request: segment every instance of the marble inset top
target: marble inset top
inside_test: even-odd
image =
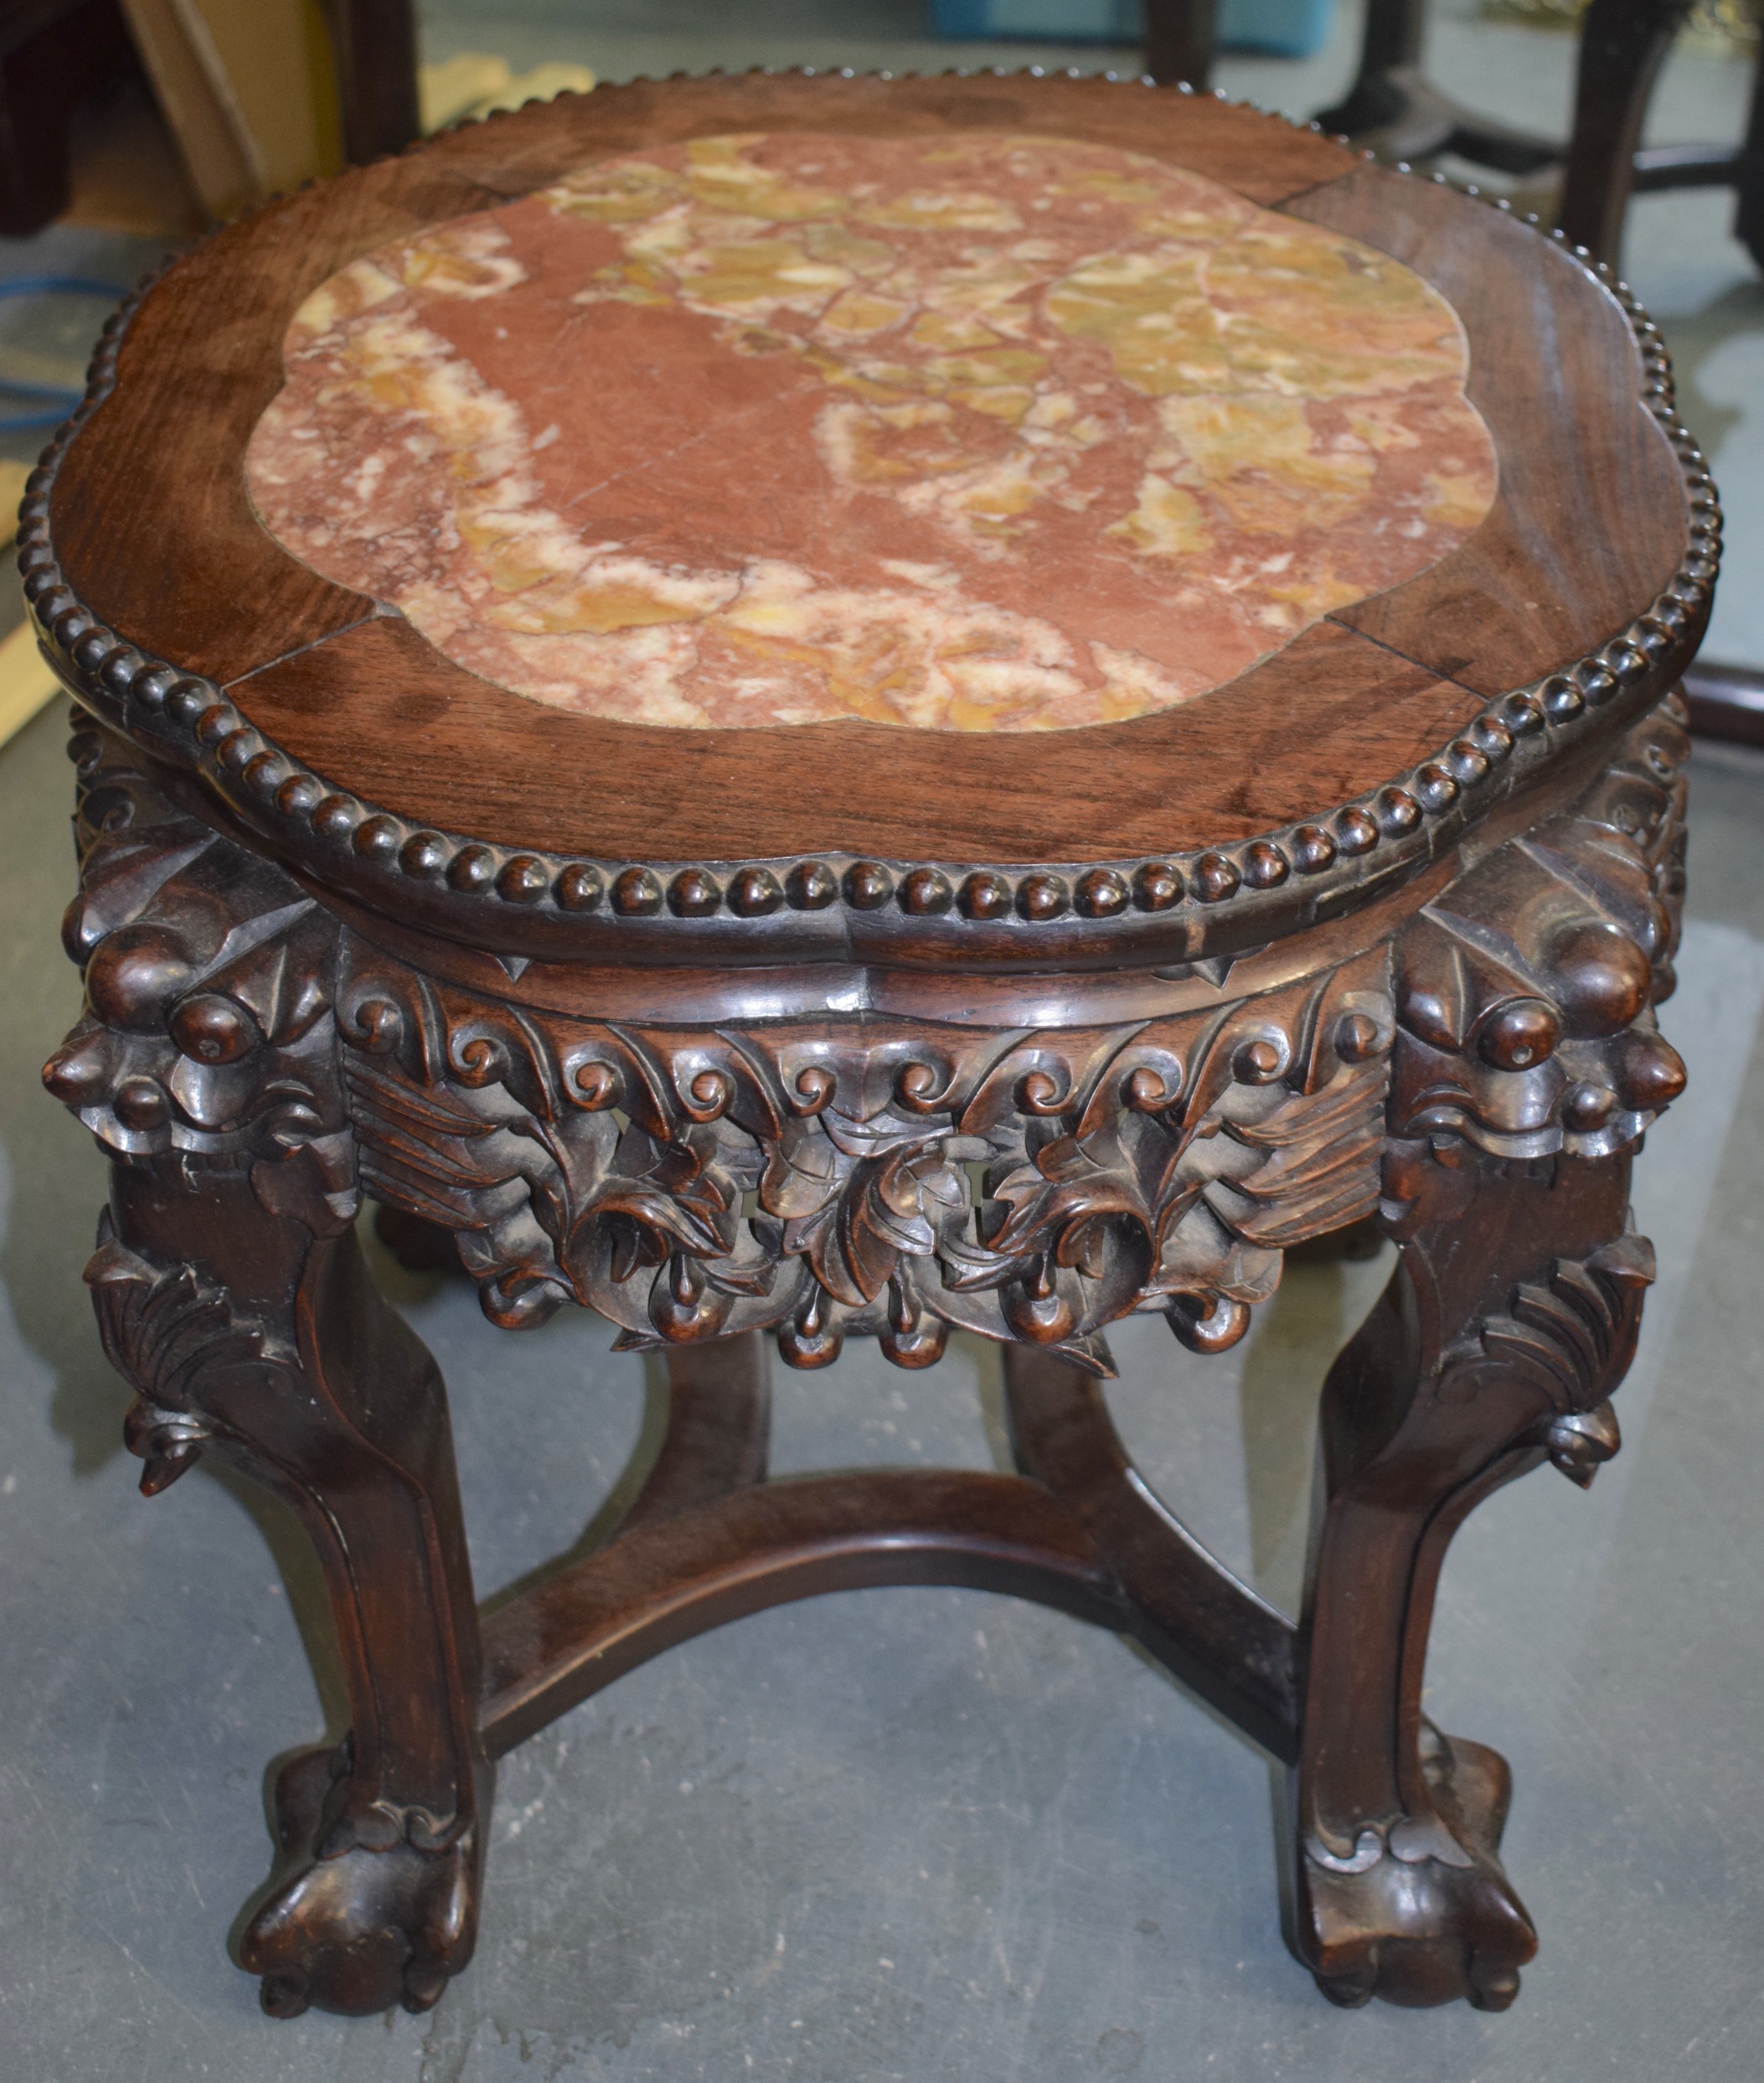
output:
[[[443,224],[353,262],[306,299],[286,333],[285,385],[254,431],[246,479],[263,524],[307,565],[399,611],[446,657],[516,693],[580,713],[652,724],[745,726],[846,718],[952,730],[1052,729],[1124,719],[1188,700],[1235,677],[1330,611],[1423,571],[1464,540],[1493,503],[1497,467],[1487,429],[1465,396],[1466,344],[1453,311],[1415,272],[1351,238],[1271,212],[1180,167],[1092,143],[988,132],[888,137],[786,133],[713,137],[593,163],[519,202]]]

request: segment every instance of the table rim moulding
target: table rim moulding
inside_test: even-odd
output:
[[[66,580],[53,536],[53,495],[69,451],[116,389],[118,356],[143,302],[179,264],[143,282],[106,327],[83,401],[32,474],[20,511],[19,560],[28,608],[47,658],[75,699],[186,782],[211,819],[249,831],[311,884],[419,931],[468,943],[487,937],[515,959],[747,964],[811,960],[1031,971],[1207,962],[1351,912],[1415,877],[1507,798],[1575,771],[1619,728],[1658,702],[1689,664],[1706,624],[1719,557],[1721,513],[1704,456],[1676,414],[1669,361],[1658,328],[1606,266],[1522,224],[1578,266],[1627,318],[1641,370],[1638,399],[1675,456],[1685,504],[1686,548],[1665,585],[1603,641],[1531,681],[1485,699],[1462,688],[1477,713],[1430,757],[1313,815],[1229,843],[1106,860],[996,861],[837,852],[715,859],[561,853],[419,823],[341,785],[277,745],[221,684],[108,625]],[[1119,724],[1045,734],[1094,757]],[[373,166],[315,185],[335,200],[375,174]],[[636,82],[595,90],[596,104],[668,90]],[[290,204],[276,201],[213,237],[238,237]],[[1301,190],[1307,199],[1362,171],[1344,152],[1341,173]],[[379,621],[405,629],[364,599],[357,630]],[[462,130],[521,123],[520,111],[500,113]],[[1376,178],[1426,185],[1404,167]],[[1307,127],[1256,111],[1290,131]],[[398,157],[436,151],[434,140]]]

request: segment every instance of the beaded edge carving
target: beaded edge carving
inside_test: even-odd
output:
[[[1497,698],[1433,757],[1327,813],[1240,842],[1154,858],[1050,866],[871,859],[843,855],[709,864],[607,861],[504,847],[417,824],[337,786],[275,745],[212,682],[147,653],[98,621],[66,584],[49,539],[49,499],[61,456],[114,388],[118,353],[129,322],[157,277],[149,277],[109,320],[93,358],[85,396],[30,476],[20,510],[18,560],[27,601],[49,661],[77,699],[153,752],[191,770],[230,809],[319,879],[371,904],[389,884],[529,911],[549,910],[562,920],[631,920],[687,934],[723,915],[729,925],[785,911],[879,913],[890,907],[934,929],[1084,923],[1090,931],[1184,919],[1188,956],[1210,944],[1253,941],[1260,915],[1292,904],[1293,881],[1308,884],[1307,915],[1345,910],[1440,853],[1483,811],[1587,735],[1601,711],[1626,719],[1659,697],[1690,662],[1710,602],[1720,549],[1721,510],[1703,454],[1676,413],[1670,363],[1658,327],[1606,265],[1540,230],[1571,255],[1626,313],[1643,365],[1641,401],[1669,439],[1683,472],[1690,545],[1678,570],[1649,608],[1596,649],[1537,682]],[[1473,185],[1459,191],[1506,213],[1507,199],[1481,198]],[[1257,109],[1268,121],[1319,131]]]

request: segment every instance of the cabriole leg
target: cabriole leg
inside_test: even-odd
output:
[[[315,1237],[297,1221],[266,1215],[239,1173],[168,1180],[158,1170],[118,1167],[106,1235],[89,1269],[107,1350],[138,1394],[127,1425],[149,1493],[173,1479],[200,1451],[215,1451],[278,1493],[303,1522],[322,1569],[349,1694],[352,1726],[342,1746],[305,1752],[280,1774],[275,1806],[284,1870],[240,1943],[241,1965],[262,1977],[265,2008],[287,2016],[312,2005],[350,2013],[429,2007],[470,1957],[474,1937],[487,1771],[476,1754],[477,1632],[443,1385],[433,1359],[373,1287],[352,1229]]]
[[[1478,1502],[1546,1458],[1583,1486],[1619,1443],[1608,1399],[1632,1358],[1653,1255],[1645,1240],[1626,1229],[1628,1158],[1504,1160],[1448,1141],[1398,1147],[1389,1171],[1403,1257],[1384,1297],[1332,1370],[1322,1399],[1323,1493],[1307,1611],[1308,1663],[1297,1794],[1295,1946],[1332,1999],[1431,2004],[1464,1997],[1481,2008],[1505,2008],[1538,1941],[1497,1857],[1510,1789],[1506,1762],[1492,1749],[1442,1735],[1423,1718],[1420,1699],[1439,1568],[1453,1533]]]
[[[283,876],[172,808],[114,741],[80,732],[83,890],[68,919],[69,947],[85,965],[88,1013],[45,1071],[50,1090],[76,1111],[113,1158],[111,1200],[88,1272],[106,1351],[137,1394],[126,1427],[152,1496],[206,1451],[219,1452],[284,1498],[302,1519],[322,1563],[347,1678],[353,1726],[341,1747],[307,1753],[282,1773],[276,1796],[283,1870],[242,1941],[241,1963],[262,1977],[266,2008],[288,2016],[312,2004],[349,2013],[429,2006],[472,1954],[488,1776],[476,1734],[480,1654],[444,1390],[432,1359],[373,1288],[352,1228],[359,1202],[330,1002],[335,924]]]
[[[1426,1647],[1439,1570],[1452,1534],[1480,1499],[1545,1458],[1583,1485],[1619,1444],[1609,1399],[1632,1359],[1653,1254],[1627,1222],[1630,1159],[1647,1125],[1683,1090],[1684,1067],[1658,1029],[1652,1008],[1670,994],[1683,878],[1683,710],[1671,701],[1643,720],[1579,803],[1487,857],[1405,928],[1393,951],[1397,1018],[1380,1214],[1403,1255],[1389,1288],[1326,1382],[1320,1415],[1323,1484],[1302,1647],[1306,1671],[1297,1792],[1295,1948],[1335,2001],[1436,2003],[1462,1996],[1485,2009],[1510,2004],[1537,1937],[1496,1856],[1509,1792],[1505,1762],[1485,1747],[1440,1735],[1420,1711]]]

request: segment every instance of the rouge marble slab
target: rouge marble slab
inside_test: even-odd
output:
[[[469,947],[489,932],[511,992],[532,963],[826,962],[1034,974],[1228,962],[1301,926],[1339,925],[1576,781],[1584,741],[1671,683],[1701,629],[1719,526],[1701,458],[1674,419],[1658,337],[1593,271],[1509,215],[1354,158],[1317,134],[1212,100],[1103,80],[991,77],[933,80],[753,76],[613,87],[498,118],[271,204],[195,250],[134,304],[95,363],[90,396],[26,506],[26,590],[59,670],[193,804],[258,840],[353,918]],[[1218,551],[1246,512],[1240,460],[1220,443],[1210,479],[1165,424],[1201,397],[1302,413],[1302,466],[1336,472],[1367,387],[1316,380],[1326,337],[1262,270],[1243,307],[1220,295],[1221,251],[1292,239],[1290,286],[1364,295],[1375,273],[1431,320],[1385,348],[1444,362],[1396,400],[1403,426],[1419,391],[1467,398],[1493,461],[1491,506],[1427,565],[1286,633],[1251,626],[1249,663],[1210,688],[1147,652],[1179,699],[1108,721],[1009,708],[972,671],[1036,658],[1003,645],[956,657],[971,713],[903,728],[900,673],[864,675],[829,630],[784,659],[818,699],[839,676],[876,705],[688,724],[532,698],[445,650],[396,601],[402,556],[477,610],[515,609],[497,643],[580,649],[632,636],[730,652],[750,564],[797,560],[819,595],[888,590],[946,609],[936,559],[864,538],[849,515],[946,539],[936,557],[992,613],[1052,627],[1086,699],[1107,685],[1094,646],[1122,651],[1120,585],[1173,570],[1135,534],[1148,476],[1194,499]],[[289,385],[288,341],[302,306],[367,261],[384,290],[297,334],[297,355],[347,347],[350,318],[413,322],[513,409],[524,436],[503,475],[420,472],[440,446],[391,384],[353,464],[380,472],[377,534],[355,550],[392,563],[384,587],[328,575],[266,525],[248,495],[246,451]],[[833,204],[769,218],[719,191],[811,187],[814,152],[888,153],[924,165],[943,152],[1110,168],[1143,194],[1086,194],[1097,221],[977,320],[1044,369],[952,366],[988,353],[925,339],[870,367],[889,333],[821,334],[856,288],[878,296],[910,254],[985,259],[1037,235],[858,223],[933,183],[827,182]],[[951,407],[951,425],[1029,448],[1043,385],[1071,389],[1084,356],[1112,430],[1018,513],[949,510],[959,469],[836,484],[816,431],[826,407]],[[560,565],[463,590],[441,528],[404,527],[383,480],[410,465],[408,521],[470,508],[490,549],[539,508],[559,515],[573,584],[617,543],[665,568],[740,583],[686,621],[522,630],[519,614],[560,607]],[[722,474],[723,504],[696,495],[689,472],[715,430],[678,365],[612,399],[633,358],[513,355],[511,311],[551,298],[553,337],[658,327],[795,434],[797,463]],[[1158,198],[1178,198],[1208,294],[1148,310],[1096,294],[1072,303]],[[800,250],[808,308],[729,315],[730,268],[687,263],[715,245]],[[1225,340],[1199,388],[1179,346],[1174,388],[1158,381],[1158,339],[1182,311]],[[889,250],[875,276],[814,279],[834,233]],[[560,241],[601,240],[546,286],[527,221]],[[1037,530],[1065,528],[1112,585],[1073,584],[1083,558],[1034,557]],[[1060,218],[1033,185],[1002,196],[974,179],[982,209]],[[1419,441],[1374,454],[1380,497],[1421,458]],[[812,483],[840,523],[805,544],[797,520]],[[635,250],[672,226],[693,235],[673,256]],[[1021,566],[1039,583],[1014,601],[987,592]],[[580,441],[606,442],[614,470],[585,472]],[[575,496],[624,472],[592,514]],[[1310,497],[1297,539],[1330,518]]]
[[[286,384],[257,424],[245,460],[250,495],[266,528],[313,571],[398,611],[449,660],[500,686],[570,712],[648,725],[750,728],[842,719],[983,733],[1117,723],[1189,702],[1277,652],[1321,618],[1427,570],[1468,538],[1495,499],[1493,444],[1465,391],[1465,337],[1448,303],[1410,268],[1340,231],[1277,215],[1189,169],[1093,142],[957,131],[940,137],[720,135],[591,162],[529,198],[449,221],[360,257],[307,296],[286,333]]]

